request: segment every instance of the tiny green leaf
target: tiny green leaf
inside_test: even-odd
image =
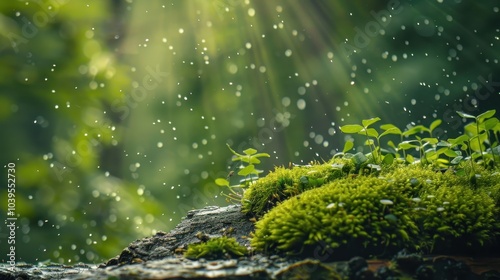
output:
[[[408,136],[413,135],[419,133],[423,131],[430,131],[422,125],[417,125],[419,126],[415,126],[402,133],[403,136]]]
[[[489,110],[477,116],[476,119],[478,122],[479,123],[483,122],[486,119],[488,119],[494,116],[496,112],[496,110],[492,109],[494,110]]]
[[[487,136],[486,132],[484,132],[479,135],[474,137],[474,141],[472,141],[472,137],[469,145],[472,150],[475,151],[480,151],[484,150],[484,144],[487,140]]]
[[[259,153],[255,154],[252,156],[253,158],[264,157],[269,157],[271,156],[267,153]]]
[[[438,154],[435,150],[431,149],[430,149],[426,151],[425,152],[425,157],[429,160],[434,159],[436,157],[437,159],[437,154]]]
[[[392,142],[391,140],[387,142],[387,145],[395,149],[397,149],[397,148],[393,141]]]
[[[369,126],[374,123],[375,123],[381,120],[379,117],[377,117],[373,118],[364,120],[362,120],[362,124],[365,128]]]
[[[455,157],[460,154],[457,153],[457,151],[452,150],[448,148],[442,148],[445,149],[444,154],[449,157]]]
[[[344,145],[344,147],[342,152],[345,153],[353,148],[354,144],[353,141],[346,141]]]
[[[465,142],[469,140],[469,136],[467,135],[462,135],[458,137],[453,139],[453,138],[448,139],[448,142],[454,146],[465,143]]]
[[[249,148],[243,151],[243,153],[247,155],[252,155],[258,152],[256,151],[258,150],[251,148]]]
[[[393,154],[386,154],[383,159],[382,162],[384,164],[388,164],[388,165],[393,163],[394,159],[394,158]]]
[[[262,162],[257,158],[252,156],[252,157],[249,158],[248,161],[249,164],[259,164]]]
[[[356,125],[345,125],[340,127],[340,128],[343,133],[357,133],[364,129],[363,126],[354,124]]]
[[[300,179],[301,183],[306,184],[310,183],[309,182],[309,180],[307,176],[301,176]]]
[[[241,176],[247,176],[251,174],[256,174],[255,166],[252,164],[247,165],[249,166],[244,167],[244,168],[239,170],[237,174]]]
[[[450,163],[452,165],[456,165],[460,163],[462,161],[463,157],[462,156],[458,156],[454,158]]]
[[[229,181],[223,178],[217,178],[215,181],[216,184],[220,186],[227,187],[229,187],[230,184]]]
[[[419,146],[410,143],[410,141],[404,141],[400,143],[399,142],[398,148],[400,149],[407,150],[412,148],[416,148]]]
[[[409,154],[406,156],[406,161],[409,163],[413,163],[415,160],[413,156]]]
[[[363,153],[359,152],[357,153],[352,157],[352,161],[357,165],[360,165],[368,160],[366,156]]]
[[[472,135],[477,135],[477,133],[478,127],[476,123],[470,123],[464,126],[464,130],[467,134]],[[480,128],[480,132],[483,129],[485,128]]]
[[[492,153],[496,155],[499,155],[500,153],[500,146],[496,146],[492,148],[490,148],[486,151],[489,153]]]
[[[422,141],[424,141],[432,145],[435,145],[440,141],[436,138],[423,138]]]
[[[487,130],[491,130],[500,122],[499,119],[495,118],[491,118],[487,120],[483,123],[485,129]]]
[[[378,133],[374,128],[369,128],[359,133],[359,134],[368,135],[366,136],[377,138],[379,134]]]
[[[387,132],[388,131],[392,131],[389,133],[386,134],[396,134],[401,135],[402,133],[402,132],[399,128],[392,124],[383,124],[385,125],[381,125],[380,128]]]
[[[475,116],[468,114],[465,113],[460,111],[455,112],[461,117],[464,118],[473,119],[477,118]]]
[[[451,145],[449,142],[445,141],[441,141],[443,140],[439,141],[436,145],[440,147],[450,147]]]
[[[436,128],[442,123],[442,120],[440,119],[436,119],[436,120],[432,122],[429,128],[431,132]]]
[[[232,157],[232,161],[239,161],[248,162],[248,156],[240,155],[235,155]]]
[[[388,129],[381,133],[379,137],[380,139],[383,136],[390,134],[395,134],[400,135],[401,133],[401,131],[399,129],[395,128],[391,128],[389,129]]]

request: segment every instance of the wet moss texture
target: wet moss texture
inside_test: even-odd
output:
[[[326,163],[286,168],[281,167],[255,182],[245,193],[242,201],[243,211],[261,218],[256,223],[256,229],[251,239],[251,247],[259,251],[335,259],[357,256],[379,256],[390,255],[403,248],[424,253],[484,252],[498,247],[500,227],[499,211],[500,191],[500,174],[497,169],[485,169],[475,165],[473,185],[468,176],[458,174],[454,169],[438,170],[430,165],[395,163],[375,172],[352,172],[354,167],[342,159],[334,159]]]

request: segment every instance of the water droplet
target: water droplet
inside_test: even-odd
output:
[[[299,110],[304,110],[306,106],[306,101],[303,99],[299,99],[297,102],[297,106]]]

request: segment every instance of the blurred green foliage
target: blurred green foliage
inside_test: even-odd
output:
[[[262,168],[268,171],[272,165],[330,158],[343,145],[344,139],[338,135],[338,126],[376,116],[402,127],[434,119],[443,119],[442,129],[435,137],[456,135],[462,122],[453,112],[460,111],[471,114],[498,106],[498,39],[498,5],[491,3],[432,1],[392,1],[372,3],[357,1],[270,1],[192,0],[142,1],[31,0],[27,1],[3,1],[0,5],[0,92],[1,164],[17,163],[16,212],[19,216],[16,247],[18,260],[33,262],[50,259],[59,262],[98,262],[115,255],[130,242],[159,230],[170,230],[188,209],[225,202],[213,180],[228,174],[227,143],[237,151],[253,148],[272,155]],[[1,251],[5,248],[6,227],[0,229]],[[0,196],[3,200],[7,190],[1,188]],[[3,220],[5,210],[3,206],[0,216]]]

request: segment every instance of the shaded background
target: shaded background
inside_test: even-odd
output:
[[[454,116],[457,109],[472,114],[499,107],[500,5],[494,1],[377,1],[252,1],[221,0],[119,1],[52,0],[48,1],[3,1],[0,5],[0,164],[5,167],[10,162],[16,163],[17,260],[29,262],[50,261],[65,263],[98,263],[116,255],[132,240],[172,229],[190,209],[227,203],[213,180],[227,175],[231,155],[225,143],[239,151],[251,147],[273,155],[261,167],[267,171],[274,166],[328,159],[342,147],[345,136],[339,133],[338,126],[377,116],[402,128],[421,123],[427,125],[437,118],[445,120],[437,135],[443,138],[454,137],[460,132],[462,121]],[[6,220],[7,168],[3,168],[0,195],[2,208],[0,218]],[[7,228],[0,227],[0,261],[7,261]]]

